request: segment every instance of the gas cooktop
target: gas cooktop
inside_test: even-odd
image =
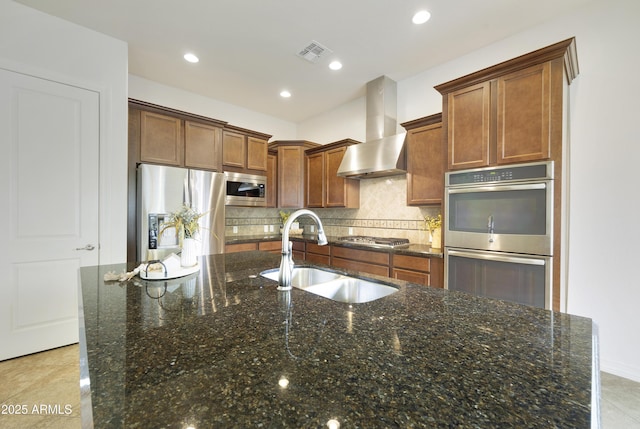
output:
[[[408,239],[404,238],[373,237],[367,236],[344,236],[337,239],[338,242],[355,244],[373,247],[392,248],[399,248],[408,247],[410,243]]]

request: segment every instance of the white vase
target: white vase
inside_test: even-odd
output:
[[[183,241],[181,255],[181,267],[191,267],[197,265],[197,251],[196,240],[192,238],[185,238]]]
[[[434,248],[441,248],[441,228],[440,227],[433,229],[431,232],[431,247]]]

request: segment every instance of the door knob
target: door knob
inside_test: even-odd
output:
[[[87,245],[83,247],[77,248],[74,250],[84,250],[91,251],[95,249],[95,247],[91,244],[87,244]]]

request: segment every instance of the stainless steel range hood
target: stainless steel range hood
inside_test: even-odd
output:
[[[386,76],[382,76],[366,84],[366,107],[367,111],[366,124],[366,142],[348,147],[337,173],[337,176],[360,179],[397,175],[406,173],[405,133],[396,134],[397,122],[397,83]]]

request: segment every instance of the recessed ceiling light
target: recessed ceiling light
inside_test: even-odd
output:
[[[418,12],[413,16],[412,21],[415,24],[422,24],[426,22],[430,19],[431,15],[428,11],[424,10]]]
[[[191,63],[195,63],[199,62],[199,58],[195,55],[191,53],[188,53],[184,55],[184,59],[189,62]]]
[[[284,90],[280,92],[280,96],[284,98],[288,98],[291,97],[291,93],[289,91],[285,90]]]
[[[334,60],[336,61],[332,61],[329,65],[329,68],[332,70],[339,70],[342,68],[342,64],[340,61]]]

